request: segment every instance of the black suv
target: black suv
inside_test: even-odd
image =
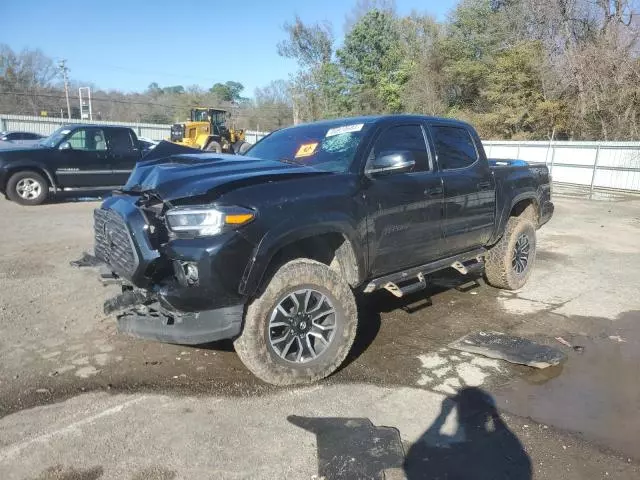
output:
[[[238,354],[250,371],[265,381],[277,384],[313,382],[332,373],[344,360],[354,340],[358,319],[354,295],[384,289],[399,297],[425,287],[428,273],[451,267],[463,273],[483,264],[488,281],[499,288],[518,289],[528,280],[536,256],[536,230],[553,216],[548,168],[519,161],[488,161],[476,131],[466,123],[441,118],[396,115],[342,119],[291,127],[274,132],[253,146],[244,157],[211,153],[169,153],[160,144],[148,157],[157,157],[139,163],[125,186],[95,210],[95,255],[109,266],[111,281],[122,281],[123,294],[105,303],[105,312],[117,311],[120,331],[165,342],[196,344],[232,337]]]
[[[49,193],[71,188],[87,189],[96,188],[104,189],[120,187],[125,184],[136,163],[141,157],[143,150],[132,128],[102,125],[68,125],[60,128],[48,137],[35,144],[21,148],[0,149],[0,192],[4,194],[11,200],[24,205],[38,205],[45,201]]]

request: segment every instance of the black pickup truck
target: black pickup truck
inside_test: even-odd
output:
[[[180,344],[197,344],[228,338],[234,339],[236,351],[247,367],[258,377],[275,385],[313,382],[334,372],[347,355],[356,334],[357,316],[355,296],[384,288],[398,297],[425,287],[429,273],[452,267],[463,273],[484,264],[486,279],[496,287],[513,290],[523,286],[531,272],[536,250],[536,229],[549,220],[554,210],[550,198],[550,177],[546,167],[511,161],[488,162],[477,132],[465,122],[418,116],[393,115],[332,120],[286,128],[270,134],[242,156],[218,154],[168,154],[160,145],[138,165],[124,187],[109,198],[94,212],[95,256],[108,265],[107,280],[122,283],[122,294],[105,302],[105,312],[118,311],[119,330],[136,336]]]
[[[48,197],[50,190],[54,192],[69,188],[88,189],[103,189],[119,187],[125,184],[135,165],[144,152],[144,148],[140,143],[132,129],[118,126],[73,124],[61,127],[48,137],[35,144],[21,148],[0,149],[0,191],[9,199],[24,205],[37,205],[43,203]]]

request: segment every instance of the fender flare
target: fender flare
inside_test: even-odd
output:
[[[489,240],[488,244],[494,244],[502,237],[507,222],[511,212],[516,204],[524,200],[531,200],[535,202],[539,210],[540,206],[539,197],[539,192],[530,188],[529,190],[523,191],[513,196],[510,202],[505,200],[503,208],[496,220],[496,225],[495,230],[492,236]]]
[[[320,216],[311,216],[303,220],[290,218],[275,228],[269,230],[256,247],[250,260],[245,269],[239,288],[240,293],[246,295],[252,295],[257,291],[274,256],[284,247],[297,241],[319,235],[331,233],[341,234],[350,245],[355,260],[357,272],[357,284],[361,283],[364,279],[366,270],[365,253],[359,246],[361,245],[360,236],[347,215],[336,212]]]
[[[537,203],[539,203],[537,191],[530,190],[530,191],[523,192],[513,197],[511,203],[509,210],[510,212],[514,206],[524,200],[533,200]]]

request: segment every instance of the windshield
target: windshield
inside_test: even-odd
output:
[[[359,145],[370,124],[357,122],[332,125],[307,125],[290,128],[275,132],[259,142],[247,152],[248,155],[259,158],[309,166],[324,171],[345,172],[349,169]]]
[[[49,136],[40,141],[39,144],[46,147],[53,147],[57,144],[71,131],[69,127],[65,126],[61,127],[55,131]]]

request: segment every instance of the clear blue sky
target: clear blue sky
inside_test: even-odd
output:
[[[39,48],[54,59],[67,58],[72,79],[92,83],[101,88],[129,91],[142,91],[154,80],[162,86],[199,84],[204,87],[229,80],[240,81],[245,87],[244,95],[253,96],[254,89],[276,79],[286,79],[296,68],[295,62],[278,56],[275,45],[285,37],[281,26],[297,14],[306,22],[325,21],[332,23],[338,43],[342,40],[345,17],[355,5],[355,0],[249,0],[241,1],[145,0],[110,0],[105,2],[32,0],[3,0],[0,9],[0,43],[6,43],[15,50],[26,48]],[[440,0],[432,3],[424,0],[395,0],[398,13],[407,14],[414,10],[428,13],[442,20],[457,0]]]

